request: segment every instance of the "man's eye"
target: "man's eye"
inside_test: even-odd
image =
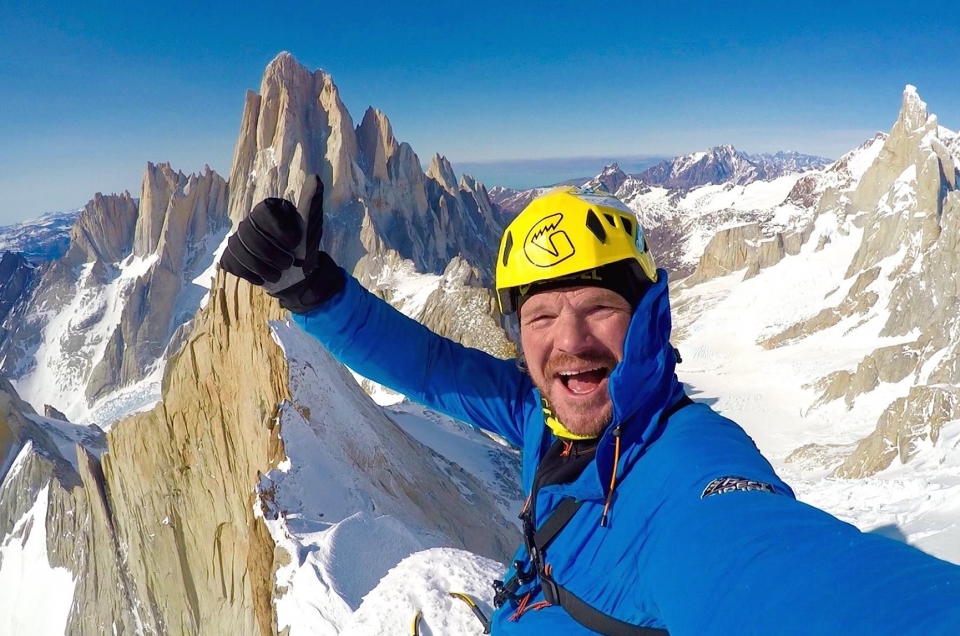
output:
[[[611,306],[602,305],[598,305],[590,309],[589,313],[593,314],[604,313],[608,313],[614,311],[617,309]]]
[[[543,324],[547,322],[552,319],[552,316],[548,314],[536,314],[529,317],[525,322],[525,324],[530,325]]]

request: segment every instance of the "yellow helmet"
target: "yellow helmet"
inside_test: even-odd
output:
[[[496,268],[496,287],[501,313],[510,314],[517,310],[518,291],[534,283],[566,277],[620,261],[629,261],[636,276],[651,282],[657,282],[656,265],[647,245],[644,233],[632,211],[621,201],[609,194],[570,186],[553,188],[535,199],[511,222],[503,233]]]

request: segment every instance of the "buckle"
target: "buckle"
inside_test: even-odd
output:
[[[495,592],[493,601],[494,603],[494,607],[498,609],[508,600],[510,593],[506,591],[504,581],[500,580],[493,580],[493,587]]]
[[[560,605],[559,596],[559,588],[555,581],[546,572],[540,571],[540,581],[545,600],[552,605]]]

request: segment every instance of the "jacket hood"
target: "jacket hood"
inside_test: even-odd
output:
[[[676,355],[670,341],[672,322],[668,288],[668,276],[666,270],[660,269],[657,283],[652,285],[640,300],[630,322],[624,344],[624,357],[610,375],[609,389],[613,406],[613,418],[610,429],[621,425],[623,435],[640,433],[641,437],[646,438],[648,432],[643,424],[675,402],[674,393],[679,384],[675,377]]]
[[[613,407],[613,419],[598,443],[596,459],[597,476],[585,481],[580,481],[573,489],[579,497],[598,496],[597,485],[607,495],[614,464],[615,442],[614,429],[619,428],[621,446],[617,472],[621,473],[629,468],[657,436],[662,425],[660,416],[683,396],[683,387],[675,376],[676,354],[670,342],[672,326],[668,288],[668,277],[665,270],[659,269],[657,282],[650,286],[637,305],[628,328],[624,344],[624,357],[611,374],[608,385]],[[584,486],[593,493],[580,489]]]

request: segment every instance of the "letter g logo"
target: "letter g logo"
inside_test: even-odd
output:
[[[538,267],[551,267],[574,255],[575,249],[567,233],[559,228],[563,218],[563,214],[555,213],[544,218],[533,225],[524,241],[524,254],[531,263]]]

